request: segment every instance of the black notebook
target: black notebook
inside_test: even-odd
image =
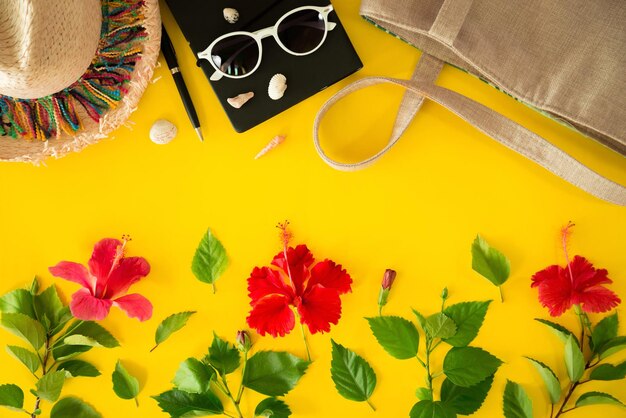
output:
[[[337,24],[335,28],[327,33],[327,38],[318,50],[307,56],[293,56],[282,49],[272,37],[263,39],[261,63],[255,72],[243,79],[232,79],[224,77],[217,81],[209,81],[236,131],[243,132],[265,121],[362,68],[362,64],[334,10],[329,16],[329,21]],[[169,7],[196,57],[221,35],[235,31],[254,32],[274,25],[286,13],[301,6],[329,6],[329,0],[166,0]],[[270,79],[277,73],[283,74],[287,80],[287,90],[280,100],[272,100],[267,93]],[[234,109],[226,100],[245,92],[254,92],[255,96],[239,109]],[[240,13],[236,23],[230,24],[224,17],[224,8],[234,8]],[[198,64],[204,71],[208,80],[216,70],[207,60],[199,59]]]

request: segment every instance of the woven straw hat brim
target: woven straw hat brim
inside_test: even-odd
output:
[[[76,152],[103,139],[126,122],[131,114],[136,108],[140,99],[152,78],[160,51],[161,29],[161,21],[158,0],[145,0],[143,26],[147,34],[147,38],[142,44],[142,54],[132,73],[127,92],[114,108],[110,109],[103,115],[98,123],[89,121],[87,117],[81,117],[85,127],[73,135],[64,134],[63,136],[45,141],[35,140],[13,139],[6,137],[0,137],[0,161],[28,162],[38,164],[48,157],[54,157],[59,158],[72,152]]]

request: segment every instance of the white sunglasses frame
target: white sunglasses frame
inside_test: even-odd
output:
[[[207,60],[216,71],[210,77],[210,81],[217,81],[224,77],[235,79],[241,79],[247,77],[255,72],[261,64],[263,52],[262,44],[262,40],[268,37],[273,37],[280,47],[286,52],[291,55],[298,56],[303,56],[311,54],[320,48],[324,43],[329,31],[333,30],[337,24],[328,20],[328,16],[334,9],[332,4],[324,7],[310,6],[305,6],[294,9],[286,13],[279,19],[275,25],[254,32],[240,31],[230,32],[219,37],[212,42],[205,50],[198,53],[198,58]],[[293,14],[305,10],[312,10],[317,11],[324,20],[325,24],[325,29],[323,37],[318,46],[312,50],[304,53],[297,53],[290,50],[281,42],[278,36],[278,27],[285,19]],[[212,59],[210,53],[215,45],[220,41],[236,35],[245,35],[250,37],[255,40],[259,49],[259,55],[258,60],[254,68],[245,74],[241,75],[231,75],[221,71]]]

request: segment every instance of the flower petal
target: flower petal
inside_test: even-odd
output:
[[[531,287],[538,287],[538,294],[539,300],[543,306],[548,308],[551,316],[559,316],[572,306],[572,284],[568,274],[564,269],[557,265],[552,265],[543,270],[536,273],[532,277],[532,282]]]
[[[578,295],[577,299],[579,299],[573,303],[581,303],[582,310],[593,313],[599,313],[606,312],[617,306],[621,303],[621,299],[612,291],[601,286],[596,286],[585,290],[582,294]]]
[[[327,259],[315,265],[311,271],[311,277],[307,286],[307,288],[312,288],[316,285],[320,285],[326,288],[335,289],[340,295],[351,291],[351,287],[352,279],[343,268],[332,261]]]
[[[61,261],[55,266],[49,268],[50,273],[55,277],[59,277],[78,284],[88,289],[93,293],[95,284],[95,277],[92,276],[84,265],[78,263],[65,261]]]
[[[308,268],[314,261],[313,255],[307,247],[306,245],[300,245],[294,248],[290,246],[287,251],[287,256],[289,263],[289,271],[287,268],[287,264],[285,261],[285,255],[282,251],[275,256],[272,262],[272,264],[284,271],[285,275],[289,275],[291,272],[291,278],[294,284],[296,294],[300,295],[303,293],[304,283],[309,277],[309,273]]]
[[[105,286],[113,265],[118,249],[123,244],[118,239],[106,238],[95,244],[91,257],[88,263],[91,274],[97,278],[97,285],[96,294],[101,295]]]
[[[259,334],[263,336],[268,333],[274,337],[287,335],[292,330],[295,324],[295,315],[289,306],[287,297],[279,295],[271,295],[259,300],[253,307],[247,319],[248,325],[256,330]]]
[[[143,296],[138,294],[130,294],[114,300],[113,304],[126,312],[127,315],[132,318],[136,318],[142,322],[152,318],[153,307],[150,301]]]
[[[570,263],[569,267],[573,276],[576,290],[582,290],[588,287],[613,283],[608,277],[608,271],[604,269],[595,269],[591,263],[586,258],[577,255]],[[568,273],[569,275],[569,268]]]
[[[277,294],[285,296],[290,300],[293,296],[293,291],[290,286],[287,285],[282,278],[280,272],[266,267],[259,268],[255,266],[248,280],[248,286],[249,296],[251,299],[251,305],[253,306],[263,297],[273,294]]]
[[[70,309],[74,317],[78,319],[88,321],[93,320],[97,321],[106,318],[110,310],[110,308],[113,302],[107,299],[100,299],[92,296],[89,290],[85,288],[83,288],[74,293],[70,305]]]
[[[298,311],[300,315],[302,323],[306,324],[312,334],[319,332],[330,332],[330,324],[337,324],[341,316],[341,301],[337,290],[326,288],[320,285],[316,285],[306,293],[298,307]]]
[[[127,258],[122,258],[111,273],[106,284],[106,288],[104,294],[105,298],[115,298],[126,293],[131,286],[142,278],[149,274],[150,270],[150,265],[143,257],[129,257]]]

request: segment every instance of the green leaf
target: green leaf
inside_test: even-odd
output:
[[[194,394],[174,389],[153,397],[158,403],[159,407],[173,418],[198,416],[213,415],[219,415],[223,413],[224,409],[222,403],[218,397],[211,392],[207,392],[200,394]]]
[[[72,377],[96,377],[101,374],[96,367],[89,363],[85,361],[79,360],[71,360],[59,364],[57,367],[58,371],[62,370],[66,371],[70,373]]]
[[[570,336],[565,344],[565,363],[567,372],[569,377],[572,382],[576,382],[580,380],[584,372],[585,367],[585,363],[583,355],[579,347],[572,337]]]
[[[222,339],[214,333],[214,336],[212,344],[209,348],[209,354],[206,358],[211,365],[222,375],[226,375],[236,371],[240,364],[240,352],[234,345]]]
[[[336,388],[340,395],[349,400],[360,402],[367,401],[370,397],[376,385],[376,376],[374,371],[365,359],[331,339],[332,347],[331,376]]]
[[[606,317],[601,320],[593,329],[591,338],[592,342],[592,347],[596,353],[605,343],[614,338],[617,337],[618,327],[618,316],[616,312],[614,314]]]
[[[492,375],[475,385],[468,387],[462,387],[454,384],[449,379],[445,379],[441,387],[441,401],[452,408],[457,414],[464,415],[469,415],[475,413],[482,405],[492,385],[494,377]]]
[[[578,407],[593,405],[603,404],[607,404],[625,407],[626,406],[622,402],[611,395],[606,393],[593,391],[592,392],[588,392],[581,395],[576,402],[575,406]]]
[[[432,401],[432,394],[430,390],[428,388],[424,387],[421,387],[417,389],[415,394],[416,396],[419,400],[428,400]]]
[[[552,370],[552,369],[543,363],[530,357],[526,357],[535,367],[539,373],[547,389],[550,398],[551,404],[555,405],[559,402],[561,395],[561,388],[560,383],[556,375]]]
[[[504,393],[503,402],[503,410],[505,418],[533,418],[532,403],[526,392],[522,386],[514,382],[507,380]]]
[[[258,404],[256,408],[254,413],[255,417],[272,418],[287,418],[291,415],[291,411],[288,405],[284,401],[271,397],[265,399]]]
[[[35,295],[39,292],[39,284],[37,276],[36,275],[33,279],[29,288],[29,292],[34,296]]]
[[[181,329],[186,325],[189,318],[197,312],[195,311],[187,311],[185,312],[177,313],[169,316],[162,321],[159,325],[156,331],[155,337],[155,341],[156,345],[151,351],[152,351],[159,345],[169,338],[173,333]]]
[[[26,315],[19,313],[3,313],[0,323],[12,333],[30,343],[36,351],[42,347],[46,340],[46,335],[45,330],[39,322]]]
[[[448,344],[457,347],[461,347],[469,345],[476,337],[482,325],[491,301],[484,301],[482,302],[477,301],[473,302],[464,302],[455,304],[448,307],[443,311],[447,316],[453,320],[457,327],[457,332],[452,337],[444,339]]]
[[[242,381],[243,385],[262,394],[269,396],[282,396],[293,389],[305,372],[310,363],[286,352],[261,351],[252,356],[248,361]]]
[[[91,346],[68,345],[66,346],[61,346],[53,349],[52,353],[54,358],[58,361],[62,361],[70,359],[90,350],[91,350]]]
[[[0,405],[13,410],[20,410],[23,408],[24,398],[24,394],[21,388],[16,385],[12,384],[5,384],[0,386]]]
[[[499,286],[506,282],[510,274],[510,263],[507,257],[503,255],[500,251],[492,247],[478,234],[471,247],[472,259],[472,269],[493,283],[494,285]]]
[[[215,237],[210,228],[203,237],[197,249],[192,261],[192,271],[198,280],[210,284],[214,284],[217,279],[221,276],[228,266],[228,258],[225,249],[219,240]]]
[[[209,390],[211,380],[215,373],[211,367],[204,363],[194,358],[189,358],[181,363],[172,382],[179,390],[191,393],[203,393]]]
[[[36,394],[43,399],[52,402],[57,401],[61,393],[65,381],[66,375],[65,371],[56,371],[45,374],[36,384]]]
[[[453,337],[456,333],[457,327],[453,320],[443,313],[437,313],[430,316],[426,319],[425,331],[432,339],[437,338],[441,338],[441,339]]]
[[[68,328],[65,334],[59,338],[59,342],[62,341],[66,344],[89,346],[100,346],[108,348],[114,348],[119,346],[119,342],[112,336],[110,332],[95,322],[91,321],[74,321]],[[79,338],[70,338],[68,343],[68,338],[73,336],[82,336]],[[83,343],[78,344],[82,339]]]
[[[413,312],[422,330],[424,330],[426,326],[426,319],[421,313],[414,309],[412,309]]]
[[[40,362],[38,356],[33,352],[27,349],[17,346],[7,346],[7,351],[22,363],[30,372],[34,374],[38,370],[40,366]]]
[[[50,414],[50,418],[102,418],[102,415],[99,413],[90,405],[78,398],[72,397],[67,397],[56,403],[52,409]]]
[[[47,330],[52,330],[58,326],[64,312],[64,306],[58,295],[56,287],[53,284],[40,294],[34,296],[34,308],[37,318],[41,323],[48,323]]]
[[[559,324],[550,321],[545,319],[535,318],[535,320],[543,324],[548,326],[559,338],[562,342],[566,342],[569,336],[573,337],[578,346],[580,346],[579,342],[577,338],[571,331],[564,327]]]
[[[419,343],[419,334],[414,324],[406,319],[395,316],[378,316],[380,317],[366,318],[375,337],[384,350],[397,359],[406,359],[413,358],[417,355]]]
[[[445,375],[455,384],[459,386],[466,387],[473,386],[490,376],[494,374],[502,363],[499,359],[481,348],[473,347],[455,347],[448,351],[443,363],[443,370]]]
[[[410,412],[410,418],[456,418],[456,414],[452,408],[444,403],[438,401],[434,402],[430,400],[422,400],[414,405]]]
[[[64,306],[62,310],[60,311],[57,326],[52,329],[50,333],[51,335],[55,335],[62,331],[65,326],[68,322],[74,318],[69,307],[70,306]]]
[[[98,347],[102,347],[99,342],[89,337],[82,335],[71,335],[67,337],[62,341],[67,345],[82,346]]]
[[[599,365],[592,370],[590,376],[590,380],[602,380],[607,381],[614,380],[618,380],[622,379],[626,377],[626,361],[625,361],[617,365],[607,364],[603,364]]]
[[[33,303],[33,297],[29,291],[24,289],[17,289],[6,294],[0,297],[0,312],[7,314],[8,313],[19,313],[27,316],[33,319],[36,319]]]
[[[613,354],[618,352],[626,348],[626,336],[619,336],[608,341],[599,348],[598,347],[598,352],[600,355],[600,359],[602,360],[608,357]]]
[[[113,389],[117,396],[123,399],[130,400],[135,398],[138,396],[140,388],[138,379],[129,373],[118,359],[114,372],[112,374]]]

